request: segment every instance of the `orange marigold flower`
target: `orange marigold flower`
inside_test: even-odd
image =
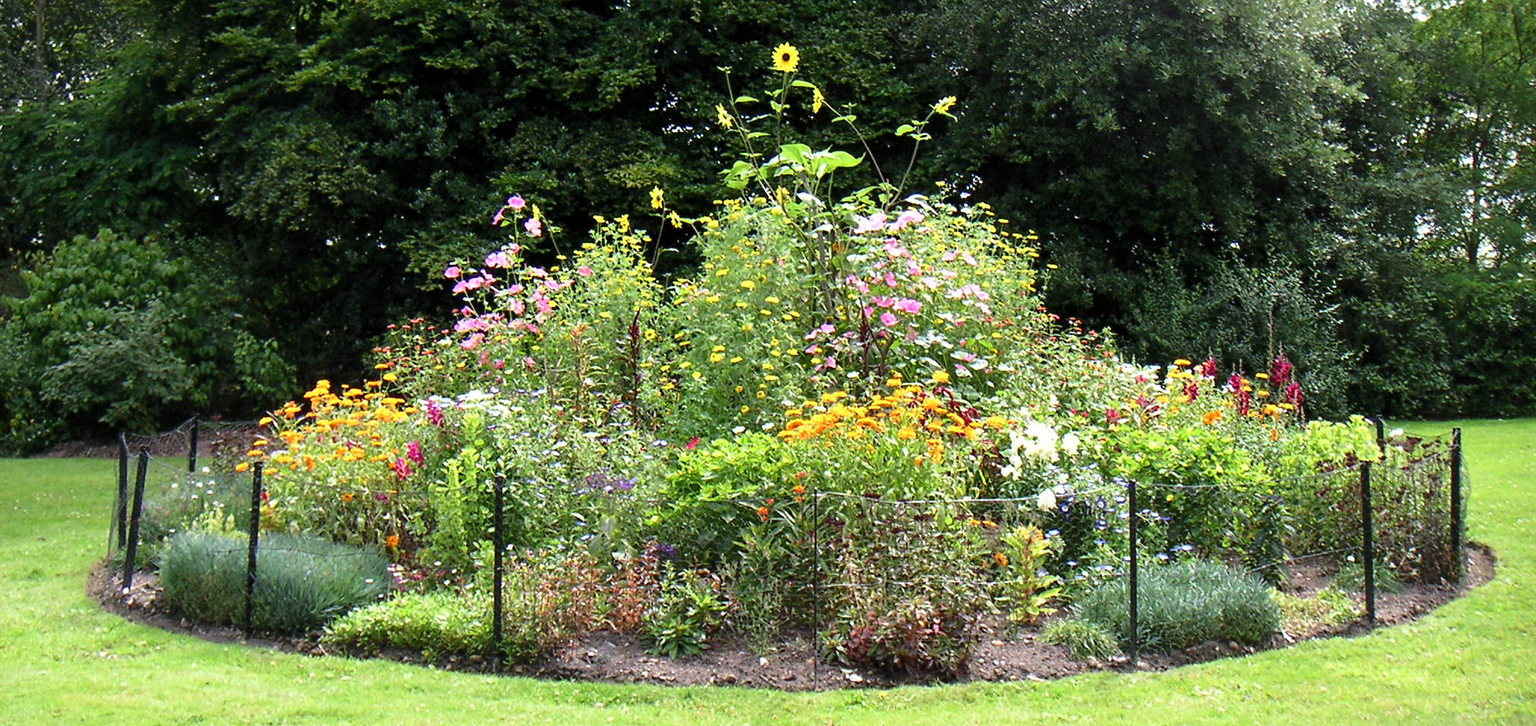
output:
[[[393,549],[398,547],[400,540],[399,536],[394,534],[386,536],[384,543],[386,548]]]

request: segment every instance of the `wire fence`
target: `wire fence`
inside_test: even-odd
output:
[[[1411,581],[1457,580],[1461,576],[1465,511],[1461,432],[1455,428],[1445,437],[1379,436],[1384,455],[1377,461],[1358,461],[1306,475],[1277,478],[1246,488],[1212,483],[1111,480],[1079,489],[1058,486],[1031,498],[950,498],[890,499],[852,492],[799,490],[794,496],[683,502],[635,497],[628,490],[592,492],[609,510],[656,522],[685,522],[725,528],[731,535],[690,549],[700,562],[710,546],[733,553],[736,577],[774,583],[775,592],[757,592],[785,624],[807,626],[818,645],[848,628],[846,613],[894,613],[919,602],[932,611],[966,613],[1015,609],[1056,582],[1088,586],[1124,582],[1131,663],[1139,657],[1137,620],[1143,613],[1141,580],[1150,566],[1196,558],[1222,561],[1276,584],[1307,563],[1331,569],[1361,568],[1366,625],[1376,625],[1378,577],[1384,572]],[[260,556],[286,551],[324,559],[348,555],[293,546],[262,547],[265,467],[256,461],[243,494],[226,482],[217,494],[204,488],[197,462],[211,427],[195,418],[168,435],[122,438],[108,554],[122,557],[121,591],[130,593],[144,543],[163,533],[145,532],[146,481],[151,470],[179,485],[220,498],[219,506],[240,512],[247,555],[243,630],[253,632],[251,610]],[[487,482],[490,521],[478,530],[492,553],[492,653],[501,653],[508,575],[516,569],[515,540],[527,534],[527,503],[509,502],[506,481]],[[656,575],[638,576],[632,571],[610,580],[611,599],[622,602],[656,596]],[[408,508],[429,505],[430,494],[356,486],[345,493]],[[647,554],[663,560],[685,543],[677,530],[666,543],[654,531]],[[153,455],[148,444],[180,436],[185,459]],[[1049,555],[1030,546],[1046,539]],[[249,425],[221,425],[219,433]]]

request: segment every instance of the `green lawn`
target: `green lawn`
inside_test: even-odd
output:
[[[1470,536],[1493,546],[1502,560],[1495,581],[1415,623],[1356,639],[1310,642],[1294,648],[1155,674],[1094,674],[1050,683],[994,684],[821,694],[789,694],[743,690],[556,683],[447,673],[383,662],[316,659],[204,642],[124,622],[98,609],[83,593],[84,573],[104,553],[114,471],[111,461],[0,460],[0,716],[0,724],[77,723],[107,724],[344,723],[422,724],[747,723],[1138,723],[1536,723],[1536,420],[1463,423],[1471,473]],[[1435,433],[1451,424],[1432,424],[1415,429]]]

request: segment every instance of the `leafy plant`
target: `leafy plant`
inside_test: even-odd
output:
[[[328,625],[322,640],[325,645],[374,652],[387,648],[411,649],[436,654],[474,654],[487,652],[491,644],[492,609],[490,599],[484,595],[462,595],[445,591],[403,593],[389,600],[353,610]]]
[[[674,658],[698,655],[706,648],[709,633],[719,626],[727,609],[727,604],[719,592],[720,584],[718,579],[708,574],[674,569],[667,570],[660,583],[657,600],[642,622],[640,631],[653,653]]]
[[[1041,617],[1057,611],[1048,605],[1061,593],[1060,579],[1045,570],[1046,561],[1051,555],[1055,545],[1035,526],[1023,526],[1003,534],[999,537],[1001,562],[1006,573],[1000,581],[1001,599],[1011,622],[1028,625],[1033,624]]]

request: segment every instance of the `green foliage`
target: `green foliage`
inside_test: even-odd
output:
[[[1000,580],[1001,598],[1008,610],[1008,617],[1011,622],[1022,624],[1034,624],[1040,617],[1054,613],[1056,609],[1048,605],[1062,592],[1057,586],[1061,579],[1047,573],[1044,568],[1054,549],[1053,543],[1037,527],[1025,525],[999,536],[1001,563],[1007,570]]]
[[[1144,570],[1139,579],[1137,634],[1141,647],[1150,650],[1177,650],[1214,639],[1252,644],[1261,642],[1280,629],[1280,613],[1270,594],[1270,589],[1258,578],[1220,563],[1198,560],[1190,560]],[[1123,647],[1130,639],[1128,616],[1128,580],[1121,578],[1097,587],[1075,601],[1071,617],[1093,623],[1116,635]]]
[[[1311,597],[1301,597],[1287,593],[1275,592],[1273,597],[1281,615],[1283,632],[1301,636],[1309,635],[1319,630],[1333,628],[1359,617],[1363,612],[1363,605],[1357,603],[1342,591],[1333,587],[1328,587],[1317,592]]]
[[[304,536],[273,534],[262,537],[258,543],[257,585],[254,593],[253,626],[257,630],[290,634],[313,632],[351,609],[375,602],[385,595],[391,581],[385,560],[376,553]],[[213,623],[243,625],[247,548],[244,538],[197,532],[182,532],[169,540],[160,559],[160,579],[168,606],[190,616]]]
[[[230,308],[231,298],[186,260],[170,257],[158,243],[124,238],[104,229],[93,238],[79,237],[55,247],[49,256],[36,258],[36,268],[23,275],[28,295],[4,301],[12,315],[1,323],[15,361],[0,412],[6,414],[4,440],[14,448],[46,441],[51,424],[38,422],[40,408],[51,410],[59,423],[80,433],[111,428],[153,431],[193,411],[249,405],[254,398],[270,398],[282,388],[290,374],[269,344],[254,339]]]
[[[672,658],[677,658],[697,655],[707,648],[707,636],[722,623],[727,604],[719,592],[719,580],[712,577],[676,569],[668,569],[662,578],[656,602],[642,622],[640,632],[649,644],[650,652]]]
[[[488,651],[491,643],[491,602],[485,595],[465,596],[443,591],[404,593],[389,600],[353,610],[329,624],[322,639],[323,644],[368,652],[389,648],[411,649],[433,654],[480,654]]]
[[[1332,587],[1345,592],[1363,592],[1365,586],[1364,567],[1351,555],[1340,567],[1334,578]],[[1397,594],[1403,592],[1403,584],[1396,571],[1379,562],[1374,565],[1372,573],[1374,585],[1378,592]]]
[[[1115,636],[1102,625],[1088,620],[1069,618],[1053,620],[1041,630],[1037,638],[1039,642],[1067,647],[1074,658],[1081,660],[1092,658],[1106,660],[1122,654],[1121,647]]]

